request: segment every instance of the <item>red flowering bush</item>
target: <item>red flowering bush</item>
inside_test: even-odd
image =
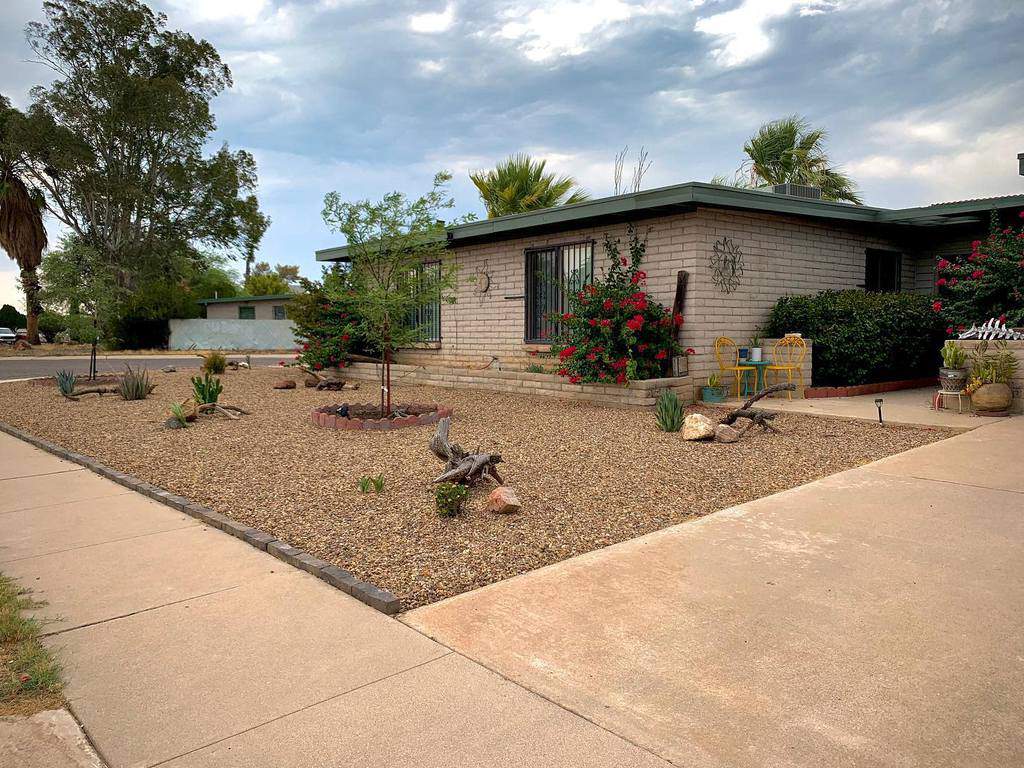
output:
[[[344,367],[347,363],[347,357],[354,347],[358,321],[352,310],[352,301],[345,291],[327,290],[320,282],[304,281],[304,291],[289,302],[288,313],[296,328],[296,340],[299,345],[295,360],[316,371],[329,367]]]
[[[990,233],[984,241],[973,241],[970,255],[958,258],[942,259],[937,263],[939,300],[934,302],[933,308],[947,324],[946,333],[951,336],[975,323],[980,323],[994,317],[1013,327],[1024,326],[1024,225],[1016,227],[1001,227],[997,213],[993,212]],[[1019,217],[1024,220],[1024,211]]]
[[[681,351],[675,337],[683,320],[679,315],[674,316],[663,306],[652,299],[646,290],[646,275],[641,268],[647,244],[631,225],[629,232],[629,257],[620,254],[619,242],[606,236],[604,246],[611,265],[600,278],[577,293],[571,294],[569,311],[555,318],[559,323],[560,331],[553,340],[552,353],[561,361],[558,373],[573,383],[591,382],[625,384],[630,380],[656,378],[670,373],[672,357]]]

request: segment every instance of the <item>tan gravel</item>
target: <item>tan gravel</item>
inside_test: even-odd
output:
[[[271,389],[280,369],[226,372],[222,401],[254,412],[238,421],[208,417],[187,430],[165,429],[168,403],[190,395],[189,372],[153,373],[158,390],[145,401],[125,402],[114,396],[85,396],[79,403],[62,399],[53,386],[26,381],[0,385],[0,419],[208,506],[287,541],[400,596],[406,607],[418,606],[742,502],[751,500],[949,436],[949,431],[780,414],[775,422],[784,433],[773,436],[753,430],[737,445],[691,443],[657,430],[652,412],[601,408],[592,405],[469,390],[396,385],[395,401],[438,402],[454,406],[453,439],[469,448],[481,447],[503,454],[501,472],[523,502],[524,512],[504,517],[481,512],[485,491],[474,492],[468,513],[454,519],[436,516],[431,483],[442,467],[426,448],[432,426],[385,432],[324,431],[308,422],[311,408],[345,401],[374,399],[374,386],[363,383],[361,392],[327,392]],[[359,476],[384,472],[385,493],[364,495],[357,490]]]

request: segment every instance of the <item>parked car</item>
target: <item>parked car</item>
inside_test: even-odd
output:
[[[15,333],[9,328],[0,327],[0,343],[13,344],[17,338]]]

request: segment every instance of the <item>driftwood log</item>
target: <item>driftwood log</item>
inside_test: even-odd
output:
[[[115,394],[119,392],[119,388],[115,385],[98,385],[93,386],[77,388],[69,395],[63,395],[70,400],[77,401],[81,395],[90,394],[97,394],[101,396],[104,394]]]
[[[429,448],[432,453],[445,463],[445,471],[435,479],[433,483],[449,482],[473,485],[482,480],[501,486],[504,482],[494,466],[503,460],[499,454],[481,453],[479,447],[475,453],[469,453],[456,443],[450,442],[449,435],[451,420],[449,416],[439,420],[435,433],[429,442]]]
[[[359,389],[358,383],[347,382],[340,376],[340,372],[335,375],[335,371],[340,371],[340,369],[323,369],[330,371],[331,375],[327,375],[308,366],[299,364],[298,368],[317,381],[316,390],[323,390],[338,391],[346,389]]]
[[[748,423],[738,430],[739,438],[751,428],[756,425],[767,431],[778,433],[778,429],[770,422],[776,417],[777,413],[751,407],[759,400],[773,393],[787,391],[795,391],[796,385],[792,383],[781,383],[764,388],[752,396],[740,407],[728,413],[719,423],[729,427],[741,418],[747,419]]]
[[[179,403],[185,415],[185,421],[189,423],[195,422],[200,415],[220,415],[232,420],[237,420],[243,415],[249,415],[250,412],[236,406],[217,403],[208,403],[196,404],[191,398]],[[172,428],[180,426],[173,415],[165,421],[165,425]]]

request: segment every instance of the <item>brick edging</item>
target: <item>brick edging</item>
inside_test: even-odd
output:
[[[375,609],[390,616],[402,611],[400,599],[392,593],[360,580],[350,573],[257,529],[247,526],[188,499],[109,467],[87,456],[69,450],[0,421],[0,431],[8,434],[56,456],[80,465],[97,474],[201,521],[314,576]]]
[[[840,387],[806,387],[803,396],[807,399],[833,397],[848,397],[927,387],[936,384],[937,378],[933,376],[916,379],[901,380]]]

